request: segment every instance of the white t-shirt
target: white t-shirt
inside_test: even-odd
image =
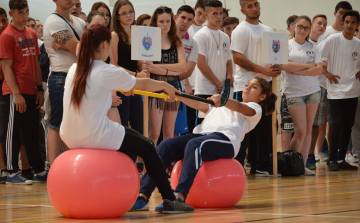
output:
[[[310,76],[300,75],[294,74],[290,72],[285,72],[284,75],[283,92],[287,98],[300,97],[312,94],[320,90],[317,76]],[[319,50],[317,46],[307,41],[302,45],[296,43],[294,39],[289,40],[289,44],[288,48],[289,54],[289,62],[300,63],[311,63],[313,62],[318,63],[322,63],[321,55]]]
[[[328,26],[326,29],[325,33],[319,37],[318,41],[316,42],[320,43],[332,34],[340,33],[343,31],[339,31],[335,30],[332,26]],[[327,79],[324,74],[322,74],[318,76],[319,84],[321,87],[326,89],[326,81]],[[323,60],[326,60],[326,58],[323,58]]]
[[[228,36],[223,32],[218,30],[212,30],[207,27],[205,27],[199,31],[195,34],[194,39],[197,43],[199,47],[199,54],[205,56],[205,61],[210,68],[214,74],[220,81],[220,82],[224,82],[226,78],[227,66],[227,62],[232,59],[230,48],[230,40]],[[195,95],[210,95],[217,94],[217,89],[215,85],[202,74],[197,66],[196,69]],[[219,48],[220,54],[219,56],[217,52]]]
[[[44,42],[42,40],[38,39],[38,43],[39,49],[43,44]]]
[[[327,71],[334,75],[338,75],[342,78],[338,80],[339,84],[330,84],[330,82],[327,78],[327,83],[326,83],[328,99],[342,99],[360,97],[360,81],[356,78],[356,74],[360,69],[360,41],[355,37],[351,40],[346,39],[343,35],[343,33],[338,33],[330,36],[325,40],[318,45],[318,47],[323,57],[327,57],[328,66]]]
[[[191,38],[193,38],[196,32],[203,28],[203,26],[198,26],[193,24],[188,30],[188,33]],[[196,73],[196,68],[195,68],[192,74],[188,79],[190,87],[194,90],[195,89]],[[197,65],[196,66],[197,68]]]
[[[115,150],[119,150],[125,135],[125,130],[123,126],[110,120],[107,116],[107,113],[110,108],[112,100],[111,93],[114,90],[119,90],[128,91],[132,89],[136,82],[136,78],[132,76],[122,69],[104,62],[100,60],[96,60],[87,79],[87,85],[85,91],[86,95],[83,96],[79,110],[75,109],[74,106],[70,106],[71,97],[73,89],[72,85],[76,70],[77,64],[73,64],[69,70],[65,83],[65,87],[63,103],[64,107],[63,114],[63,119],[60,128],[60,137],[70,149],[81,148],[91,148]]]
[[[263,24],[253,25],[245,21],[243,21],[236,27],[232,33],[231,40],[231,50],[242,54],[248,59],[252,62],[260,66],[265,67],[269,65],[262,62],[262,32],[273,32],[273,29]],[[234,77],[234,92],[242,91],[248,82],[250,80],[255,77],[259,77],[263,78],[269,82],[273,79],[268,76],[244,69],[237,65],[236,66],[236,71]]]
[[[67,72],[72,64],[76,62],[76,55],[69,51],[60,49],[56,52],[52,47],[52,45],[55,40],[52,35],[60,31],[67,30],[75,37],[75,35],[67,22],[66,22],[60,17],[58,15],[52,14],[47,19],[44,25],[43,37],[46,50],[49,56],[51,64],[51,71],[58,72]],[[71,15],[73,22],[73,27],[80,38],[85,29],[86,24],[83,20]]]
[[[199,50],[198,45],[194,39],[187,33],[182,39],[182,42],[185,50],[186,60],[187,61],[191,61],[197,63],[198,55]],[[181,82],[182,88],[184,91],[185,87],[185,80],[183,80]],[[191,85],[189,82],[191,88],[193,89],[194,86],[191,86]]]
[[[227,136],[230,140],[234,148],[235,158],[238,153],[240,148],[240,145],[244,137],[244,135],[254,129],[257,124],[261,118],[262,114],[262,109],[260,105],[253,102],[243,103],[255,110],[256,114],[253,116],[246,116],[238,112],[229,109],[225,107],[215,108],[210,106],[205,118],[202,123],[196,127],[193,131],[193,133],[198,134],[210,134],[216,132],[222,133]]]

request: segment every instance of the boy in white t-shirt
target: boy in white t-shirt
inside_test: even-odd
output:
[[[358,168],[347,163],[345,160],[346,153],[351,133],[351,129],[354,123],[357,105],[360,94],[360,41],[353,36],[356,29],[360,21],[359,12],[351,10],[344,13],[343,17],[344,29],[343,33],[334,34],[328,37],[325,41],[321,42],[318,46],[321,52],[322,56],[327,58],[328,66],[324,73],[328,79],[326,84],[327,88],[327,93],[330,113],[332,117],[332,128],[330,146],[330,160],[328,164],[329,171],[335,171],[340,169],[345,170],[357,170]],[[338,79],[336,83],[333,78]]]
[[[221,92],[225,79],[228,78],[232,80],[232,60],[230,48],[230,39],[226,34],[219,30],[222,22],[223,12],[222,2],[216,0],[209,0],[205,6],[205,15],[208,20],[208,25],[196,33],[193,39],[198,43],[199,49],[198,63],[196,70],[195,95],[202,98],[207,98],[214,94]],[[199,117],[199,112],[198,114],[196,125],[200,125],[203,119]]]
[[[281,72],[281,67],[278,65],[263,64],[262,59],[262,32],[273,32],[272,28],[264,25],[259,22],[260,12],[260,3],[256,0],[240,0],[241,12],[246,16],[246,20],[239,24],[232,34],[231,49],[233,52],[234,61],[237,66],[234,78],[234,96],[237,100],[242,101],[242,91],[249,80],[255,77],[263,77],[266,81],[271,82],[273,76],[278,76]],[[251,138],[251,144],[249,148],[249,152],[252,158],[252,169],[251,173],[257,173],[257,176],[268,176],[272,175],[272,167],[270,158],[270,154],[272,151],[272,117],[263,114],[262,118],[256,128],[249,133]],[[246,136],[242,143],[239,155],[236,159],[243,164],[245,158],[246,150],[250,141],[249,136]]]

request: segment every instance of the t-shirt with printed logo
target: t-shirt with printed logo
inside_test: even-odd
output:
[[[37,87],[37,58],[40,54],[40,50],[39,50],[36,32],[29,28],[25,26],[24,30],[19,30],[10,24],[4,31],[0,37],[0,60],[5,59],[11,59],[13,63],[12,64],[12,69],[18,86],[21,94],[30,95],[37,95],[36,85]],[[3,85],[3,95],[13,94],[12,93],[5,79]]]

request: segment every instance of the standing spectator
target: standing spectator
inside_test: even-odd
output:
[[[5,96],[3,96],[2,89],[3,84],[4,80],[4,75],[2,67],[2,63],[0,60],[0,167],[1,171],[0,180],[0,184],[5,183],[7,179],[8,173],[8,171],[5,162],[6,154],[3,145],[3,138],[6,137],[6,124],[7,124],[5,120],[5,109],[6,103]],[[6,11],[2,8],[0,8],[0,38],[4,30],[8,27],[9,23]]]
[[[37,35],[38,39],[39,39],[41,40],[43,36],[43,25],[41,21],[39,20],[35,20],[36,22],[37,31]]]
[[[111,26],[111,15],[110,8],[103,2],[97,2],[95,3],[94,3],[91,9],[91,11],[98,11],[100,12],[104,15],[105,19],[105,23],[106,25],[110,30]]]
[[[26,0],[9,0],[9,6],[10,10],[9,15],[12,17],[13,21],[2,34],[0,40],[0,57],[5,78],[3,85],[3,94],[6,100],[5,113],[7,137],[3,137],[2,142],[6,142],[7,162],[7,167],[9,171],[9,175],[6,182],[17,184],[31,184],[34,182],[18,174],[19,168],[18,161],[20,146],[20,136],[22,134],[26,152],[30,165],[36,174],[32,180],[45,182],[47,178],[47,173],[44,168],[45,166],[44,162],[41,158],[39,140],[39,108],[43,105],[44,97],[40,69],[37,61],[37,57],[40,53],[37,42],[37,35],[34,31],[25,26],[29,15],[29,8]]]
[[[326,109],[325,105],[326,105],[325,101],[327,100],[326,89],[320,87],[321,95],[319,106],[315,118],[313,125],[312,133],[311,142],[308,158],[306,163],[306,167],[311,170],[317,169],[316,168],[316,162],[314,152],[319,131],[319,127],[324,125],[324,112],[322,112]],[[314,15],[311,26],[311,31],[309,35],[309,42],[313,44],[314,45],[318,45],[318,40],[321,35],[323,35],[326,30],[327,22],[327,18],[326,16],[322,14]],[[319,150],[318,153],[320,152]]]
[[[210,97],[214,94],[221,94],[223,83],[227,77],[232,80],[232,60],[230,48],[230,39],[226,34],[219,30],[221,23],[222,23],[223,11],[222,3],[217,0],[209,0],[205,5],[205,15],[208,22],[207,26],[200,30],[195,34],[194,39],[199,45],[199,53],[196,71],[195,95],[202,98],[206,98]],[[204,114],[197,112],[196,126],[202,123]]]
[[[136,25],[141,26],[148,26],[150,22],[151,16],[147,14],[143,14],[139,16],[136,21]]]
[[[30,17],[29,16],[28,21],[27,27],[31,28],[33,30],[38,34],[37,26],[36,21],[36,20]],[[43,45],[43,41],[39,38],[37,39],[39,48]]]
[[[324,144],[327,127],[327,123],[329,122],[329,126],[327,138],[329,145],[331,142],[332,118],[328,110],[327,100],[323,102],[326,103],[322,106],[318,106],[321,108],[323,107],[327,108],[323,111],[319,111],[318,114],[324,116],[324,122],[323,126],[320,126],[318,136],[316,143],[316,148],[315,159],[322,162],[328,160],[328,154],[321,152],[322,148]],[[337,33],[341,33],[344,29],[342,18],[343,14],[347,11],[352,10],[352,7],[350,3],[346,1],[341,1],[336,5],[334,13],[335,21],[333,25],[327,27],[325,33],[317,39],[319,44],[328,37],[333,34]],[[324,74],[323,74],[318,77],[319,81],[319,85],[322,89],[322,93],[327,94],[327,84],[326,86],[327,79]],[[323,71],[326,72],[326,61],[323,62],[325,66]]]
[[[284,93],[283,92],[284,79],[285,71],[282,71],[281,76],[280,88],[281,100],[280,108],[281,120],[281,139],[282,151],[286,151],[290,149],[290,144],[291,138],[294,132],[294,127],[292,119],[288,109],[286,97]],[[286,22],[287,26],[287,30],[289,31],[290,35],[289,40],[293,39],[295,34],[295,22],[298,17],[297,15],[293,15],[288,18]]]
[[[82,9],[80,0],[73,0],[72,3],[73,1],[73,5],[70,11],[72,13],[70,14],[76,17],[80,17]]]
[[[188,93],[192,93],[192,89],[187,85],[185,85],[185,79],[191,76],[194,70],[197,63],[198,55],[199,50],[198,45],[194,39],[188,34],[188,30],[192,24],[195,16],[195,13],[192,7],[188,5],[182,5],[178,10],[175,16],[175,20],[177,27],[177,32],[179,36],[182,40],[184,46],[186,58],[186,73],[182,73],[179,77],[180,79],[183,92]],[[187,107],[185,104],[181,103],[178,113],[177,119],[175,125],[175,134],[181,134],[189,132],[188,122],[187,115]],[[195,122],[193,122],[191,127],[193,130]]]
[[[87,20],[87,15],[83,12],[81,12],[79,18],[83,19],[86,23]]]
[[[224,18],[222,22],[222,26],[224,31],[228,36],[230,39],[231,37],[231,35],[234,30],[239,24],[239,19],[235,17],[226,17],[228,18]]]
[[[239,24],[232,34],[231,48],[236,66],[236,71],[234,77],[234,96],[237,100],[242,101],[242,92],[249,80],[255,77],[260,77],[271,83],[273,75],[275,77],[281,73],[281,67],[278,65],[263,64],[262,59],[262,32],[274,32],[271,28],[259,22],[260,12],[260,3],[256,0],[240,0],[241,12],[246,16],[246,20]],[[257,176],[269,176],[273,174],[270,156],[272,152],[272,119],[271,115],[267,115],[263,112],[261,119],[256,127],[246,135],[241,145],[240,151],[236,159],[243,164],[245,158],[246,150],[249,146],[249,154],[252,153],[251,173],[256,173]]]
[[[332,127],[330,146],[330,162],[328,162],[328,170],[335,171],[340,169],[345,170],[356,170],[359,168],[348,164],[345,160],[346,153],[351,133],[351,129],[354,124],[355,117],[358,100],[360,93],[360,40],[354,37],[353,35],[359,23],[360,18],[358,11],[351,10],[344,13],[342,20],[344,24],[344,32],[332,35],[318,45],[323,57],[327,58],[328,66],[324,73],[328,80],[326,84],[327,88],[327,94],[330,112],[332,119]]]
[[[51,72],[48,81],[49,94],[51,111],[50,126],[47,141],[48,159],[49,157],[50,166],[60,153],[61,147],[62,144],[65,150],[69,149],[61,140],[59,134],[59,130],[62,119],[63,111],[63,96],[65,80],[68,71],[71,65],[76,62],[76,47],[82,34],[84,31],[86,25],[84,21],[74,16],[70,15],[70,11],[72,6],[71,2],[64,0],[57,0],[55,13],[49,16],[46,21],[44,27],[44,44],[50,59],[51,65]],[[53,44],[59,44],[66,48],[67,50],[61,48],[56,51],[53,48]]]

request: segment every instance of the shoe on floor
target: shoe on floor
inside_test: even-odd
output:
[[[316,161],[314,157],[309,157],[307,160],[306,164],[306,168],[308,168],[310,170],[316,170]]]
[[[163,209],[162,213],[172,214],[187,213],[194,212],[194,208],[191,206],[187,204],[179,198],[178,198],[173,201],[172,201],[165,199],[163,203]]]
[[[246,161],[245,168],[246,169],[251,169],[251,163],[247,163]]]
[[[339,169],[344,170],[358,170],[358,167],[356,166],[354,166],[350,164],[343,160],[344,161],[338,161],[338,165]]]
[[[2,172],[1,170],[0,180],[0,184],[5,184],[7,180],[7,178],[9,174],[7,170],[3,170]]]
[[[339,171],[340,170],[339,167],[338,163],[335,161],[329,161],[329,163],[327,164],[329,171]]]
[[[34,175],[33,180],[35,182],[40,182],[38,183],[45,182],[47,181],[48,174],[48,171],[46,171],[45,175],[41,176],[36,174]]]
[[[270,168],[266,170],[258,170],[257,168],[255,175],[255,176],[260,177],[271,177],[273,176],[273,172],[272,168]],[[278,176],[281,176],[280,172],[279,174],[278,172]]]
[[[20,184],[29,185],[33,184],[33,180],[28,180],[30,179],[25,178],[18,173],[17,172],[14,176],[8,175],[7,179],[6,184]]]
[[[315,176],[315,172],[310,170],[309,168],[305,168],[305,174],[304,172],[303,176]]]
[[[138,196],[138,197],[135,203],[131,209],[130,208],[129,212],[134,211],[149,211],[149,204],[148,199],[147,201],[144,197]]]
[[[328,160],[329,158],[328,154],[326,154],[322,152],[315,154],[315,160],[317,161],[324,162]]]
[[[358,163],[359,161],[360,160],[355,157],[350,153],[348,153],[347,155],[346,153],[345,161],[349,163]]]
[[[163,209],[163,204],[159,204],[161,205],[158,205],[155,209],[156,212],[161,213],[162,213]]]

